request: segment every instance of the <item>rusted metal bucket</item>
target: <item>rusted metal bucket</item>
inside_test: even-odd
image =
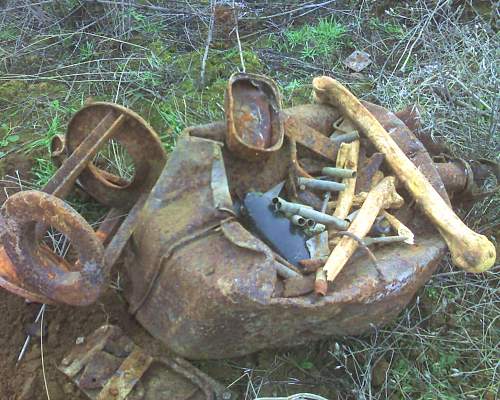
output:
[[[234,215],[233,200],[241,199],[249,191],[266,191],[288,177],[290,164],[290,144],[286,141],[281,149],[260,160],[244,160],[234,147],[227,148],[222,145],[227,132],[223,122],[192,127],[185,130],[146,203],[139,225],[132,238],[126,263],[129,280],[125,293],[130,303],[131,312],[150,333],[178,354],[191,359],[220,358],[239,356],[267,348],[295,345],[333,335],[359,335],[374,325],[380,326],[390,321],[402,310],[418,290],[431,276],[445,252],[445,244],[439,235],[414,208],[407,205],[396,214],[415,234],[416,245],[393,244],[374,250],[379,272],[363,252],[356,254],[329,288],[325,298],[310,294],[292,298],[283,297],[284,280],[277,273],[283,265],[291,267],[258,238],[249,232]],[[382,107],[366,104],[404,151],[428,178],[442,196],[448,199],[443,183],[427,151],[403,122]],[[335,109],[318,105],[305,105],[286,110],[286,115],[327,138],[340,114]],[[328,160],[297,144],[298,159],[312,158],[328,164]],[[365,144],[367,154],[372,150]]]

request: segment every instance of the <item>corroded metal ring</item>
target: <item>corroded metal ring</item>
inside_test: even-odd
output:
[[[17,278],[24,288],[29,291],[45,297],[54,302],[72,305],[87,305],[93,303],[98,297],[104,287],[105,279],[103,265],[103,246],[91,227],[76,211],[62,200],[49,194],[38,191],[24,191],[15,194],[7,199],[0,211],[5,218],[5,231],[2,237],[4,248],[14,267]],[[37,243],[35,229],[36,223],[41,223],[47,226],[51,226],[68,237],[77,253],[77,260],[73,266],[61,257],[52,252],[47,251],[43,246]]]
[[[88,105],[75,114],[69,123],[66,135],[66,143],[69,156],[84,139],[110,111],[118,115],[123,114],[127,119],[112,138],[123,145],[133,160],[135,169],[135,174],[131,182],[124,182],[118,177],[100,169],[91,162],[79,177],[79,181],[89,194],[101,203],[110,207],[127,209],[133,206],[141,194],[149,192],[160,174],[166,162],[166,155],[158,136],[151,126],[137,114],[126,108],[112,103],[96,102]]]

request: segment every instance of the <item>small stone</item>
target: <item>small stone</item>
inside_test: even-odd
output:
[[[78,337],[75,342],[78,345],[80,345],[84,343],[85,339],[85,338],[81,336],[82,337]]]
[[[344,65],[345,65],[352,70],[356,72],[359,72],[363,70],[372,63],[372,61],[369,54],[365,52],[356,50],[344,60]]]

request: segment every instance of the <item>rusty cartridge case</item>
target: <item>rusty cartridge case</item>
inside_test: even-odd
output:
[[[352,178],[356,177],[356,171],[349,169],[340,168],[334,167],[324,167],[322,170],[322,174],[325,175],[332,177],[343,178]]]
[[[278,210],[285,213],[291,213],[301,215],[302,217],[309,218],[313,220],[317,223],[334,226],[336,229],[343,230],[347,229],[348,223],[342,219],[323,213],[322,213],[310,208],[307,208],[300,204],[292,203],[286,201],[278,197],[274,197],[272,201],[276,208]]]
[[[329,192],[336,191],[341,191],[345,189],[345,184],[336,182],[322,180],[310,178],[297,177],[298,186],[302,187],[314,190],[331,191]]]
[[[290,219],[293,224],[300,227],[304,227],[306,224],[306,219],[303,217],[299,215],[292,215]]]

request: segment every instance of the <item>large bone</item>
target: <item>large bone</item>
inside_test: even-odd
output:
[[[356,127],[373,143],[377,150],[385,155],[385,159],[398,178],[404,185],[427,216],[436,227],[446,242],[450,251],[453,263],[459,267],[469,272],[482,272],[492,267],[496,258],[496,251],[494,245],[485,236],[476,233],[466,226],[446,203],[416,166],[405,155],[388,133],[368,110],[360,103],[358,99],[336,80],[326,76],[314,78],[313,85],[316,97],[321,103],[326,103],[339,108],[342,113],[351,120]]]
[[[348,233],[361,239],[367,235],[379,213],[383,208],[389,204],[402,202],[402,198],[397,194],[395,187],[395,177],[386,177],[376,187],[369,192],[366,200],[363,204],[355,218],[347,230]],[[351,237],[347,236],[343,236],[330,255],[323,269],[326,271],[328,281],[333,281],[357,248],[359,243]]]

